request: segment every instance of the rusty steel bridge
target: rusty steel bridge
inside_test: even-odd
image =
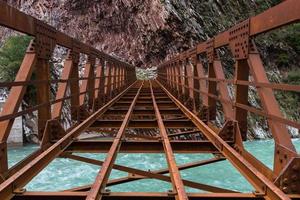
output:
[[[156,200],[174,199],[178,200],[197,199],[236,199],[243,200],[258,199],[279,200],[300,199],[300,158],[292,142],[287,127],[300,128],[300,122],[290,120],[282,114],[274,92],[300,92],[300,86],[269,82],[263,63],[254,41],[257,36],[281,27],[300,22],[300,0],[286,0],[276,6],[246,20],[202,43],[169,59],[158,66],[157,71],[158,75],[155,80],[137,80],[134,66],[119,60],[58,31],[53,27],[17,10],[0,0],[0,26],[34,37],[25,54],[14,82],[1,82],[0,87],[10,91],[3,108],[0,119],[0,199],[27,200],[65,200],[124,199],[133,200],[137,199]],[[52,192],[28,191],[23,187],[57,157],[71,159],[99,166],[99,171],[94,181],[89,185]],[[180,174],[181,170],[217,163],[227,159],[254,188],[253,193],[243,193],[201,183],[183,179]],[[34,152],[9,169],[7,155],[7,140],[15,118],[35,111],[38,116],[38,136],[41,146]],[[260,116],[266,121],[275,141],[274,166],[270,169],[244,148],[243,143],[247,138],[248,120],[249,112]],[[116,158],[119,152],[132,153],[164,153],[169,168],[147,171],[115,164]],[[113,192],[106,190],[108,186],[132,182],[143,179],[158,179],[172,184],[172,190],[165,192]],[[51,59],[54,51],[59,46],[66,48],[68,53],[65,59],[60,79],[50,78]],[[199,153],[212,154],[213,158],[180,165],[176,164],[174,153]],[[218,53],[221,48],[227,48],[232,52],[234,77],[230,79],[225,79],[223,64]],[[19,109],[29,86],[36,88],[36,105],[21,111]],[[251,106],[248,101],[250,87],[256,89],[261,102],[261,108]],[[69,105],[72,122],[71,127],[65,128],[62,123],[62,110]],[[106,158],[102,161],[81,156],[76,152],[106,153]],[[115,179],[108,179],[113,169],[127,172],[128,176]],[[216,126],[217,109],[221,109],[225,120],[221,127]],[[80,56],[85,56],[83,76],[79,74]],[[189,193],[185,191],[185,186],[202,190],[202,193]],[[81,133],[97,135],[86,139],[79,137]],[[50,94],[50,89],[54,85],[58,86],[55,96]],[[232,96],[229,92],[228,87],[234,88]]]

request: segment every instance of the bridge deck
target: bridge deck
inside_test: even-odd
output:
[[[112,56],[106,54],[59,31],[43,22],[23,13],[0,0],[0,25],[4,27],[35,37],[29,45],[14,82],[1,82],[0,87],[8,89],[9,93],[0,115],[0,199],[30,200],[35,199],[85,199],[89,200],[110,199],[174,199],[178,200],[197,199],[255,199],[278,200],[300,199],[300,157],[291,140],[289,133],[290,128],[300,129],[300,123],[286,118],[282,113],[274,91],[300,93],[300,85],[281,84],[270,83],[254,39],[259,35],[300,21],[300,0],[286,0],[276,6],[246,20],[202,43],[169,59],[157,67],[157,79],[140,81],[136,80],[135,67]],[[99,171],[93,183],[64,191],[48,192],[41,192],[26,191],[23,187],[57,157],[66,158],[99,166]],[[254,188],[253,193],[244,193],[201,183],[183,179],[180,174],[181,170],[213,164],[227,159]],[[8,168],[7,149],[7,141],[15,118],[30,113],[37,113],[39,149],[12,167]],[[247,139],[249,120],[248,113],[259,115],[267,125],[275,141],[274,168],[270,169],[244,148],[243,141]],[[146,171],[116,164],[115,160],[119,152],[134,153],[164,153],[169,168]],[[155,179],[171,183],[173,189],[166,193],[147,192],[110,192],[107,187],[124,183],[128,183],[142,179]],[[50,60],[57,45],[68,48],[68,53],[64,61],[61,77],[55,80],[49,79],[51,70]],[[234,76],[232,80],[225,79],[223,64],[218,53],[224,46],[232,52]],[[208,153],[214,158],[178,165],[175,161],[174,153]],[[34,88],[36,105],[31,105],[22,111],[18,110],[30,88]],[[248,101],[250,88],[255,88],[261,103],[261,108],[254,107]],[[106,158],[102,161],[79,156],[76,152],[106,153]],[[113,179],[109,179],[112,169],[128,172],[128,176]],[[187,193],[185,187],[200,189],[204,193]],[[79,64],[84,64],[83,76],[79,75]],[[88,56],[83,63],[79,58],[81,54]],[[71,127],[65,127],[66,117],[71,122]],[[54,95],[50,94],[51,88],[57,88]]]

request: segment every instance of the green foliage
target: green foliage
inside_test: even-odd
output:
[[[0,81],[3,82],[10,82],[14,81],[17,73],[20,67],[22,62],[28,45],[29,45],[30,41],[32,38],[28,36],[22,36],[18,35],[20,36],[12,36],[7,39],[4,43],[0,49]],[[28,86],[23,100],[28,104],[30,105],[34,105],[35,103],[36,89],[34,86],[30,85],[31,86]],[[35,75],[33,73],[33,80]]]
[[[287,30],[289,34],[286,35],[286,40],[289,45],[295,50],[297,54],[300,54],[300,23],[293,25],[288,28]]]
[[[289,84],[300,85],[300,69],[296,69],[291,71],[290,71],[284,81],[284,82]]]
[[[277,82],[282,82],[287,84],[298,85],[300,84],[300,71],[299,67],[300,43],[300,23],[296,24],[293,24],[271,32],[266,34],[259,38],[259,44],[266,56],[264,58],[267,63],[275,64],[282,73],[283,79]],[[292,92],[277,90],[275,90],[275,95],[277,99],[281,109],[285,116],[290,119],[296,121],[300,119],[300,92]],[[272,67],[267,70],[273,70]]]
[[[286,66],[288,65],[290,60],[290,56],[287,54],[289,53],[283,52],[279,54],[277,58],[277,63],[279,67],[282,66]]]
[[[290,25],[277,31],[272,32],[269,36],[269,39],[275,41],[273,42],[278,44],[283,43],[287,44],[289,46],[298,54],[300,53],[300,23],[298,23],[296,24]]]
[[[276,94],[277,99],[278,97],[278,102],[280,103],[282,110],[286,113],[287,117],[293,120],[299,120],[300,106],[300,94],[296,92],[291,92],[277,91]],[[296,69],[289,72],[286,77],[283,81],[284,83],[294,85],[299,85],[300,83],[300,69]]]
[[[258,14],[270,8],[271,7],[272,7],[282,2],[282,0],[268,0],[270,1],[262,0],[257,0],[254,2],[258,5],[258,9],[254,12],[257,14]]]
[[[15,78],[19,68],[21,64],[28,45],[31,39],[31,37],[27,36],[12,36],[6,40],[0,50],[0,80],[3,81],[13,81]]]

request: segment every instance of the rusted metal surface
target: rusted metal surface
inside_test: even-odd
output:
[[[181,109],[190,119],[197,127],[214,145],[233,165],[237,168],[253,186],[259,193],[263,193],[267,199],[277,200],[275,199],[290,199],[286,195],[275,186],[275,184],[270,181],[245,159],[235,150],[227,143],[216,133],[200,120],[179,101],[173,96],[163,87],[166,92],[174,101]]]
[[[158,105],[157,105],[152,85],[151,81],[150,83],[150,87],[153,105],[154,110],[158,125],[160,135],[160,139],[161,139],[163,144],[164,150],[169,168],[171,180],[172,180],[173,191],[175,195],[175,199],[184,200],[188,199],[187,195],[185,191],[183,182],[181,176],[177,167],[173,151],[170,142],[163,120],[163,119],[159,111]]]
[[[219,149],[227,159],[233,163],[249,181],[260,187],[265,184],[265,188],[257,189],[270,194],[264,195],[270,199],[282,199],[289,198],[282,194],[274,194],[270,191],[276,191],[280,189],[285,193],[297,193],[298,182],[296,176],[297,170],[291,175],[291,166],[297,169],[297,165],[295,161],[299,159],[299,155],[296,151],[288,131],[288,126],[299,129],[300,125],[299,122],[290,120],[283,116],[281,112],[273,90],[300,92],[299,85],[292,85],[277,83],[270,83],[266,75],[266,72],[254,43],[254,38],[258,35],[292,23],[296,23],[300,21],[300,14],[299,12],[300,2],[291,0],[285,1],[261,14],[250,18],[240,23],[226,31],[217,35],[205,42],[198,44],[195,53],[194,47],[171,58],[159,66],[158,71],[158,79],[164,87],[166,92],[170,91],[169,96],[172,95],[176,99],[178,107],[184,107],[186,101],[177,101],[186,95],[183,90],[192,90],[198,94],[193,96],[199,96],[201,100],[193,112],[185,111],[191,120],[196,122],[196,115],[204,122],[203,126],[209,125],[201,131],[212,143],[215,141],[215,147]],[[248,127],[248,112],[265,117],[275,142],[274,167],[273,171],[268,168],[243,148],[242,140],[246,140]],[[227,47],[231,50],[235,65],[233,66],[234,76],[232,80],[225,79],[222,64],[217,53],[221,47]],[[224,134],[224,130],[219,131],[215,127],[212,131],[217,135],[210,136],[204,132],[215,123],[218,102],[222,106],[220,111],[224,114],[225,122],[222,122],[225,130],[228,121],[237,121],[235,131]],[[188,72],[187,74],[177,73],[173,79],[169,79],[164,69],[169,67],[169,71],[176,70],[176,64],[184,62],[189,59],[193,61],[191,66],[184,66],[184,70]],[[249,93],[248,91],[250,86],[256,88],[262,104],[261,109],[251,106],[248,102]],[[235,148],[229,150],[224,146],[223,141],[216,142],[215,136],[220,136],[222,140],[229,133],[233,134],[235,145],[228,145]],[[199,84],[193,85],[189,83],[175,81],[177,80],[192,79]],[[238,162],[239,157],[245,159],[248,163],[243,167]],[[248,171],[252,167],[258,171],[251,176],[252,172]],[[281,181],[273,182],[276,178],[279,180],[279,176]],[[207,73],[202,67],[207,66]],[[236,151],[236,158],[231,158]],[[190,75],[193,69],[195,75]],[[262,178],[267,180],[253,180]],[[249,81],[251,75],[254,79]],[[272,185],[268,185],[270,180]],[[223,153],[229,153],[227,156]],[[184,104],[179,106],[178,103]],[[203,58],[206,57],[207,62]],[[233,91],[230,95],[229,91]]]
[[[102,193],[104,192],[108,179],[117,156],[118,151],[120,147],[125,134],[125,132],[132,114],[134,108],[138,98],[141,90],[143,86],[142,82],[141,85],[138,90],[135,97],[134,97],[121,125],[107,154],[105,161],[102,165],[102,167],[95,180],[87,197],[87,200],[102,199]]]
[[[300,129],[300,123],[283,117],[274,94],[274,90],[300,92],[300,86],[269,82],[263,65],[253,39],[258,35],[289,24],[299,22],[300,18],[300,0],[287,0],[259,15],[248,19],[204,42],[172,58],[158,66],[158,78],[154,81],[136,81],[135,68],[130,65],[76,40],[56,30],[52,27],[5,4],[0,1],[0,25],[30,35],[35,38],[29,46],[15,81],[0,83],[0,87],[8,88],[10,93],[1,113],[0,121],[0,199],[96,199],[248,199],[258,199],[277,200],[300,199],[299,157],[291,141],[287,126]],[[72,159],[101,167],[97,176],[92,184],[66,190],[53,192],[30,192],[23,189],[25,185],[57,157]],[[39,149],[8,170],[7,157],[7,146],[6,142],[15,118],[34,111],[38,112],[39,137],[41,144]],[[251,194],[226,189],[202,183],[203,180],[191,181],[182,178],[179,171],[196,167],[213,164],[227,159],[255,189]],[[247,137],[248,123],[247,119],[249,112],[265,117],[275,141],[274,168],[270,169],[244,148],[243,142]],[[165,153],[168,168],[147,171],[115,164],[116,156],[120,153]],[[128,192],[120,193],[110,192],[106,187],[150,178],[172,183],[172,191],[160,193],[150,192]],[[50,80],[49,74],[50,68],[49,61],[56,45],[65,46],[68,51],[60,79]],[[233,80],[229,80],[225,78],[223,65],[218,53],[220,47],[229,47],[235,60]],[[174,153],[204,153],[212,155],[211,159],[180,165],[176,164]],[[29,85],[37,88],[37,104],[22,111],[18,111],[24,96]],[[259,110],[248,103],[249,90],[250,86],[257,89],[262,105]],[[71,105],[70,115],[73,121],[71,128],[64,128],[62,121],[62,112],[68,101]],[[105,161],[95,160],[72,154],[79,153],[107,153]],[[86,56],[83,78],[79,76],[79,58],[82,53]],[[108,179],[113,169],[124,171],[129,175],[114,179]],[[217,112],[221,109],[224,116],[221,129],[216,126]],[[50,96],[49,89],[51,84],[57,84],[58,88],[53,101]],[[188,193],[184,190],[186,186],[202,190],[205,193]],[[38,80],[31,80],[31,76],[34,71],[38,75]],[[81,138],[82,134],[89,137]],[[250,74],[254,80],[249,80]],[[88,135],[92,130],[93,136]]]

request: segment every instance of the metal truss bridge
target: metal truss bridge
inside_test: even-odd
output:
[[[277,200],[300,199],[300,159],[288,132],[288,127],[300,128],[300,123],[289,119],[282,114],[274,94],[275,90],[283,92],[300,92],[300,85],[269,83],[263,63],[254,41],[255,37],[278,28],[299,22],[300,16],[300,0],[286,0],[274,7],[242,22],[204,42],[162,63],[157,69],[158,77],[154,80],[136,80],[135,67],[119,60],[68,36],[43,22],[21,12],[0,0],[0,25],[4,27],[33,37],[25,55],[14,82],[1,82],[0,87],[8,89],[9,95],[3,107],[0,118],[0,199],[29,200],[41,199],[54,200],[106,199],[111,200],[136,199],[157,200],[174,199],[178,200],[197,199],[237,199],[241,200],[260,199]],[[85,186],[52,192],[41,192],[26,191],[23,187],[57,157],[67,158],[99,166],[99,171],[94,182]],[[180,170],[209,165],[227,159],[255,189],[252,193],[244,193],[204,184],[201,179],[196,182],[183,179],[180,174]],[[40,148],[12,167],[8,168],[7,155],[7,140],[15,118],[36,111],[38,119],[38,135],[40,142]],[[274,167],[270,169],[244,148],[243,143],[246,139],[249,122],[247,118],[251,112],[264,118],[275,140]],[[119,152],[134,153],[164,153],[168,164],[168,168],[147,171],[114,164]],[[109,192],[108,186],[132,182],[142,179],[156,179],[171,183],[173,189],[168,192]],[[64,59],[64,64],[60,79],[53,79],[50,75],[52,54],[59,45],[69,51]],[[212,159],[198,161],[181,165],[176,164],[174,153],[204,153],[213,155]],[[234,77],[230,79],[225,79],[223,64],[218,53],[223,48],[227,48],[232,52]],[[36,87],[36,105],[19,111],[20,106],[29,87]],[[256,89],[261,102],[261,108],[251,106],[248,101],[250,87]],[[101,161],[80,156],[75,152],[107,153],[105,160]],[[68,110],[73,124],[69,127],[64,127],[62,121],[62,113],[63,109]],[[113,169],[127,172],[128,176],[116,179],[108,179]],[[215,123],[218,109],[222,111],[225,120],[220,128]],[[202,190],[202,193],[189,193],[185,191],[185,186]],[[79,75],[80,57],[84,57],[84,73]],[[86,139],[79,137],[83,133],[92,133],[97,136]],[[50,89],[54,85],[57,89],[55,95],[50,95]],[[234,89],[229,93],[229,86]]]

